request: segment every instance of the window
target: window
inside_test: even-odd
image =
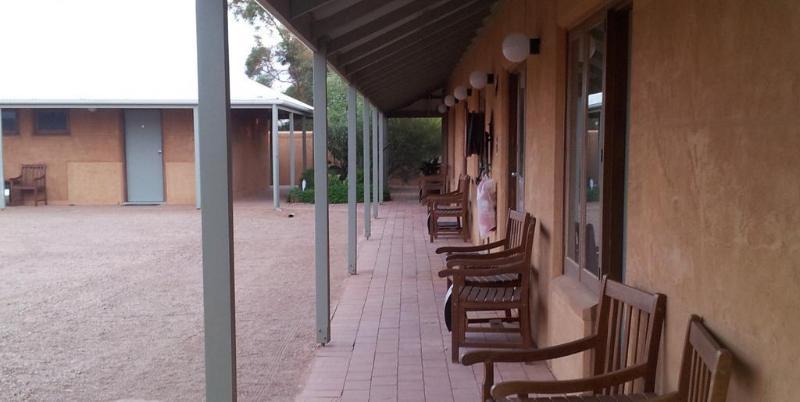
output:
[[[627,94],[629,10],[610,10],[569,34],[568,51],[565,198],[565,252],[564,269],[566,274],[573,276],[596,290],[602,275],[621,280],[625,177],[625,147],[627,132]]]
[[[19,135],[19,127],[18,110],[2,110],[2,135]]]
[[[35,134],[56,135],[69,135],[69,110],[65,109],[43,109],[34,111]]]

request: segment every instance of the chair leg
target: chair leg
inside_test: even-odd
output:
[[[38,200],[39,202],[38,195],[38,189],[36,188],[34,188],[34,205],[37,206],[38,206]]]
[[[494,384],[494,377],[493,362],[484,362],[484,381],[483,385],[482,390],[483,401],[491,401],[491,389]]]
[[[530,318],[530,313],[527,302],[521,306],[519,312],[520,316],[519,317],[520,334],[522,338],[523,347],[528,348],[533,346],[531,331],[532,333]]]
[[[436,215],[435,211],[431,214],[432,220],[432,229],[433,227],[432,234],[432,241],[438,238],[438,218]]]
[[[428,228],[429,232],[430,242],[433,243],[435,238],[435,233],[434,222],[435,218],[432,210],[429,214],[428,219]]]
[[[458,363],[459,357],[459,346],[462,341],[462,334],[464,333],[462,329],[462,320],[465,319],[464,314],[461,310],[461,308],[457,301],[458,297],[454,288],[454,291],[451,297],[452,302],[451,309],[451,323],[452,327],[451,336],[451,359],[453,363]]]

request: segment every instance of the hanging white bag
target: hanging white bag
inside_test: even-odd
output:
[[[481,240],[488,238],[490,232],[496,229],[496,182],[490,177],[486,176],[479,184],[477,190],[477,206],[479,236]]]

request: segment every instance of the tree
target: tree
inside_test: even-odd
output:
[[[229,6],[236,17],[249,23],[258,30],[263,29],[278,35],[280,40],[274,48],[265,46],[258,35],[245,64],[247,76],[267,86],[272,86],[276,81],[290,83],[286,94],[309,104],[313,104],[312,81],[312,52],[254,0],[229,0]],[[440,154],[440,119],[390,119],[387,140],[387,175],[396,174],[405,179],[415,176],[421,163]],[[347,169],[347,95],[348,85],[337,73],[329,72],[327,77],[328,149],[332,159],[331,167],[343,175]],[[363,166],[363,102],[357,102],[357,127],[358,167]]]
[[[286,94],[306,103],[311,104],[313,100],[312,91],[312,53],[303,43],[292,35],[286,28],[282,26],[260,5],[254,0],[229,0],[229,6],[236,17],[249,23],[258,30],[264,30],[277,33],[282,40],[273,48],[264,45],[260,38],[256,35],[255,43],[246,61],[246,74],[251,78],[265,85],[270,86],[276,81],[290,84]],[[284,69],[276,68],[276,64],[286,67]]]
[[[422,163],[441,155],[441,118],[394,118],[388,120],[388,128],[386,140],[386,175],[395,176],[406,181],[418,175]]]

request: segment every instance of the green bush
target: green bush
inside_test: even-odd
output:
[[[312,169],[307,169],[301,173],[300,184],[304,179],[306,182],[306,187],[309,188],[313,188],[314,186],[314,170]]]
[[[336,174],[329,174],[328,179],[328,203],[335,204],[347,203],[348,199],[348,185],[346,180],[341,178]],[[308,185],[308,183],[313,183],[313,169],[309,169],[304,172],[302,177],[307,179],[307,187],[304,192],[298,187],[289,191],[287,198],[288,202],[314,203],[314,191],[313,186]],[[363,202],[363,172],[360,168],[357,172],[357,184],[356,188],[357,198],[357,202]],[[386,187],[384,190],[384,200],[390,200],[390,193]],[[305,177],[310,177],[310,180]]]
[[[595,186],[597,187],[590,188],[588,189],[587,194],[587,202],[598,202],[600,199],[600,190],[599,186]]]

